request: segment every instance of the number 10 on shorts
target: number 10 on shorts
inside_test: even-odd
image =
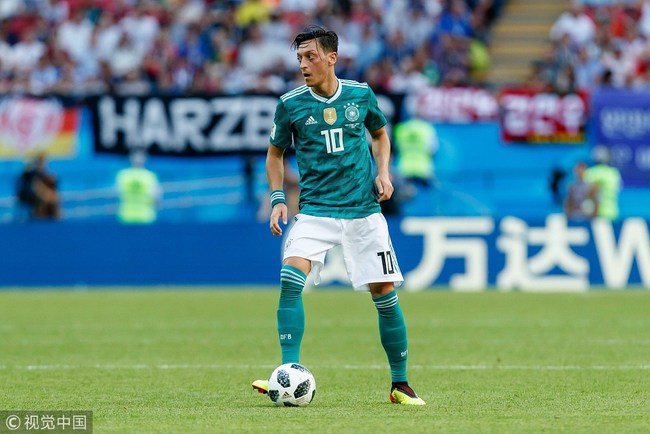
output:
[[[377,255],[381,258],[383,270],[384,275],[385,274],[393,274],[395,273],[395,269],[393,261],[391,252],[390,251],[386,251],[384,252],[378,252]]]

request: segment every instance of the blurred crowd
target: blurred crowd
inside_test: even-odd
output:
[[[81,95],[111,92],[129,94],[156,92],[187,94],[201,92],[234,94],[244,92],[283,92],[302,83],[295,54],[290,48],[294,35],[309,24],[319,24],[336,31],[340,38],[338,76],[368,82],[377,90],[401,92],[427,84],[480,84],[485,78],[490,59],[487,48],[490,26],[506,0],[105,0],[1,0],[0,5],[0,93],[13,92],[38,94],[49,93]]]
[[[569,92],[579,90],[588,90],[602,86],[644,88],[650,87],[650,0],[573,0],[566,11],[556,20],[550,31],[551,45],[544,58],[535,64],[530,83],[543,88],[560,92]]]

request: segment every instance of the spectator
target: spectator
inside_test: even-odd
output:
[[[45,54],[46,50],[45,44],[36,38],[36,33],[32,30],[26,30],[21,41],[14,45],[12,56],[13,64],[18,71],[23,72],[27,72],[36,66],[40,58]]]
[[[389,89],[393,92],[397,93],[416,92],[430,83],[430,79],[423,72],[425,69],[423,64],[426,60],[426,54],[423,59],[422,54],[425,52],[421,49],[420,51],[402,61],[398,70],[391,78],[389,82]]]
[[[526,79],[526,86],[537,91],[544,92],[552,90],[552,86],[551,85],[553,81],[555,72],[555,66],[554,53],[552,48],[547,48],[540,59],[532,62],[532,66],[530,76]]]
[[[187,30],[182,42],[178,46],[178,55],[187,60],[192,67],[197,68],[201,66],[205,60],[211,56],[211,48],[206,40],[202,36],[199,28],[195,26],[190,26]]]
[[[396,29],[389,37],[385,44],[385,49],[384,56],[388,58],[391,62],[393,64],[399,67],[402,62],[410,58],[414,51],[413,47],[408,42],[404,33],[401,29]]]
[[[235,16],[237,24],[243,28],[255,23],[259,24],[269,21],[271,14],[271,9],[266,1],[259,0],[244,0],[238,7]]]
[[[650,39],[650,0],[643,0],[641,6],[640,16],[639,21],[639,29],[642,35],[643,35],[648,39]]]
[[[599,84],[599,77],[602,75],[603,67],[599,60],[591,55],[590,50],[585,47],[581,47],[578,49],[576,62],[574,66],[575,86],[579,90],[591,90]]]
[[[0,20],[2,20],[12,16],[20,12],[24,6],[21,0],[5,0],[0,3]]]
[[[550,38],[554,41],[558,40],[566,34],[570,36],[572,42],[579,46],[585,45],[593,40],[596,30],[596,26],[590,17],[584,12],[584,8],[579,0],[572,0],[570,7],[567,11],[560,15],[553,25],[550,31]]]
[[[645,53],[639,58],[639,62],[637,66],[637,75],[633,81],[632,85],[637,88],[648,88],[650,85],[650,49]]]
[[[149,224],[155,222],[157,215],[157,206],[162,194],[162,191],[156,174],[144,167],[146,158],[144,152],[138,151],[132,153],[130,158],[131,162],[131,167],[123,169],[119,171],[116,178],[120,201],[118,213],[119,222],[126,224]]]
[[[51,0],[41,11],[42,16],[50,23],[54,25],[58,25],[64,21],[69,16],[70,12],[70,8],[68,2],[65,0]]]
[[[13,50],[9,43],[6,42],[6,35],[1,26],[0,28],[0,73],[7,73],[11,70],[13,62]]]
[[[470,38],[475,34],[472,25],[472,18],[471,13],[468,9],[464,0],[451,0],[450,3],[449,8],[442,13],[440,21],[440,29],[443,34],[447,34],[454,38]]]
[[[29,88],[32,94],[41,94],[54,91],[56,86],[60,79],[60,71],[56,68],[54,63],[49,55],[41,57],[32,71],[29,78],[30,83]]]
[[[110,62],[112,73],[114,77],[121,78],[128,74],[131,71],[137,68],[142,64],[143,58],[142,54],[131,41],[126,34],[122,34],[116,50],[112,54],[110,58]]]
[[[592,90],[601,86],[645,88],[650,85],[650,75],[646,70],[650,56],[647,43],[647,37],[650,20],[650,0],[617,2],[609,1],[591,2],[585,7],[576,2],[556,22],[551,31],[551,38],[553,42],[553,55],[555,62],[550,63],[534,62],[534,75],[541,86],[546,85],[550,90],[561,91],[576,89]],[[574,80],[573,86],[569,86],[569,80]],[[571,43],[564,42],[567,37]]]
[[[370,24],[365,24],[362,28],[362,35],[359,44],[363,49],[359,50],[356,60],[357,66],[360,70],[356,72],[363,71],[380,60],[383,52],[384,46],[377,34],[374,26]]]
[[[74,12],[72,20],[64,22],[59,29],[57,36],[57,41],[58,47],[70,55],[75,62],[83,63],[88,55],[91,45],[91,41],[94,25],[85,16],[84,10],[79,9]]]
[[[589,183],[585,179],[585,172],[587,169],[587,164],[583,161],[578,161],[574,167],[574,179],[569,186],[564,203],[564,210],[567,218],[575,220],[581,220],[590,219],[596,216],[598,212],[598,203],[596,194],[596,189]]]
[[[621,186],[621,176],[619,170],[611,165],[611,154],[608,148],[601,146],[596,146],[593,150],[593,157],[596,164],[585,171],[584,176],[585,181],[593,185],[594,193],[597,198],[597,216],[609,220],[616,220],[619,214],[618,199]]]
[[[623,46],[620,41],[615,41],[612,46],[605,50],[601,60],[604,70],[611,72],[611,82],[614,87],[622,87],[626,85],[635,67],[635,65],[632,60],[624,55]]]
[[[119,24],[122,29],[128,36],[138,50],[143,53],[149,50],[160,32],[160,28],[158,20],[155,15],[155,9],[147,3],[143,2],[139,2],[136,7],[121,20]]]
[[[469,73],[469,50],[468,39],[464,38],[455,38],[448,34],[440,35],[439,41],[435,46],[435,51],[432,57],[437,66],[440,76],[441,83],[447,85],[460,85],[467,84]]]
[[[91,39],[91,47],[96,57],[103,61],[109,61],[111,57],[117,48],[120,42],[122,34],[120,27],[116,24],[112,14],[107,13],[103,13],[100,18],[97,25],[94,29]]]
[[[258,75],[267,70],[274,69],[280,65],[284,65],[284,56],[278,49],[279,45],[272,39],[264,39],[259,25],[251,25],[248,29],[248,37],[241,45],[239,53],[239,64],[250,72]]]
[[[60,208],[56,176],[48,171],[46,167],[46,158],[44,154],[38,154],[31,164],[27,164],[17,180],[16,187],[16,192],[18,207],[18,211],[17,220],[22,221],[29,219],[37,219],[48,220],[60,218]]]
[[[432,36],[437,26],[431,24],[436,22],[436,18],[432,17],[428,15],[424,6],[415,2],[411,8],[406,19],[404,20],[402,30],[406,37],[408,44],[413,47],[419,47],[426,43]]]
[[[470,76],[475,83],[479,84],[483,84],[486,82],[491,63],[491,59],[489,51],[486,45],[481,41],[477,39],[473,39],[469,44],[468,53],[468,63]]]
[[[503,0],[423,0],[381,2],[369,0],[326,2],[307,2],[303,0],[250,0],[234,2],[199,0],[172,1],[45,0],[39,4],[17,0],[0,0],[0,15],[6,18],[0,21],[0,92],[24,92],[33,87],[39,92],[53,91],[78,95],[115,89],[146,89],[140,83],[134,84],[134,77],[148,81],[150,89],[186,93],[221,91],[228,93],[247,91],[286,91],[294,85],[294,56],[287,50],[278,52],[276,48],[290,45],[290,35],[310,23],[319,22],[337,30],[341,37],[341,65],[347,77],[365,81],[379,82],[377,90],[388,89],[393,75],[398,90],[405,90],[405,83],[417,85],[421,75],[449,84],[481,84],[489,61],[485,47],[470,42],[469,37],[488,41],[488,25],[502,6]],[[441,35],[463,40],[446,45]],[[38,63],[42,56],[47,56],[45,63]],[[260,28],[265,36],[257,39]],[[420,49],[427,55],[420,59]]]

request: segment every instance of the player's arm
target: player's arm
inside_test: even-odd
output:
[[[394,188],[390,179],[389,167],[390,161],[390,142],[388,134],[385,127],[370,132],[372,141],[372,151],[377,169],[377,175],[375,179],[375,182],[379,196],[379,202],[390,199],[393,193]]]
[[[271,144],[268,148],[266,162],[266,169],[267,177],[271,194],[272,206],[270,218],[270,228],[273,235],[282,235],[282,229],[279,224],[280,218],[283,224],[287,224],[288,209],[285,202],[277,202],[274,193],[283,189],[284,171],[284,149]]]

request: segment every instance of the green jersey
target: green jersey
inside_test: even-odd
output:
[[[308,215],[338,218],[361,218],[380,211],[374,180],[374,168],[365,130],[374,131],[380,129],[388,122],[379,109],[375,94],[366,83],[340,79],[335,95],[328,98],[317,95],[305,84],[281,96],[277,105],[270,141],[272,145],[285,149],[294,143],[300,178],[300,212]]]
[[[616,220],[619,214],[618,203],[618,197],[621,184],[621,176],[619,171],[614,167],[603,164],[599,164],[586,170],[584,174],[584,178],[586,182],[597,185],[599,190],[598,216],[610,220]]]
[[[397,124],[394,129],[395,142],[398,150],[398,169],[401,174],[408,178],[416,178],[427,180],[433,176],[433,155],[437,146],[437,138],[435,129],[430,123],[419,119],[414,118],[407,121]]]
[[[144,168],[134,167],[123,169],[117,174],[117,181],[120,197],[120,203],[118,213],[120,221],[124,223],[153,223],[156,218],[156,200],[159,193],[159,184],[157,176],[152,172]]]

